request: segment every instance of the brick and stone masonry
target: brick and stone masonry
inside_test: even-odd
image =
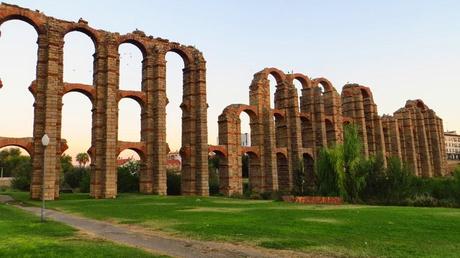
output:
[[[24,147],[31,155],[33,164],[31,197],[36,199],[41,197],[41,185],[45,184],[44,199],[51,200],[59,197],[60,157],[63,151],[61,131],[62,96],[69,92],[80,92],[87,96],[92,103],[92,145],[88,152],[91,158],[91,195],[95,198],[114,198],[117,194],[116,160],[119,153],[125,149],[131,149],[139,153],[143,163],[140,175],[140,191],[144,193],[166,194],[166,157],[168,148],[166,141],[166,106],[168,102],[166,95],[166,65],[165,56],[169,51],[178,54],[184,61],[183,77],[182,126],[182,193],[188,195],[208,195],[208,165],[206,79],[206,63],[201,52],[193,47],[146,35],[138,30],[128,34],[122,35],[92,28],[82,18],[77,22],[69,22],[49,17],[38,11],[34,11],[9,4],[0,4],[0,24],[13,19],[25,21],[34,27],[38,36],[38,55],[36,77],[30,88],[35,100],[33,137],[27,140],[10,139],[10,145]],[[63,81],[63,48],[65,35],[73,31],[79,31],[89,36],[95,44],[93,85],[71,84]],[[119,89],[119,61],[118,46],[123,43],[131,43],[138,47],[143,54],[142,75],[142,91],[124,91]],[[121,142],[117,140],[118,120],[118,101],[123,98],[131,98],[138,102],[141,107],[141,142]],[[46,133],[50,138],[50,144],[45,150],[41,144],[41,137]],[[45,169],[45,178],[41,176]]]
[[[398,157],[409,165],[415,175],[424,177],[443,176],[446,170],[447,161],[444,142],[442,120],[420,100],[409,100],[404,107],[395,112],[393,116],[379,116],[370,88],[356,84],[348,84],[344,86],[340,95],[329,81],[324,78],[311,79],[303,74],[286,74],[275,68],[267,68],[255,74],[249,89],[250,105],[234,104],[227,106],[219,117],[219,146],[210,146],[209,150],[215,153],[220,159],[219,175],[220,179],[220,192],[226,195],[242,195],[242,155],[249,155],[249,185],[253,191],[259,192],[292,190],[294,170],[299,161],[303,162],[307,173],[307,182],[314,183],[314,162],[321,148],[332,146],[343,141],[343,126],[352,123],[357,125],[359,135],[363,143],[363,153],[366,157],[382,155],[385,161],[390,157]],[[240,139],[241,132],[240,123],[240,112],[246,112],[250,116],[251,146],[241,146]],[[276,80],[276,90],[273,95],[275,104],[274,109],[270,108],[270,83],[268,78],[271,74]],[[302,86],[300,98],[294,85],[294,80],[298,80]]]
[[[254,192],[290,191],[294,183],[293,172],[299,162],[304,162],[308,182],[314,184],[314,162],[321,148],[343,142],[343,125],[351,123],[357,124],[364,147],[362,153],[366,156],[382,154],[386,157],[395,156],[406,162],[418,177],[444,176],[446,165],[446,158],[442,120],[420,100],[407,101],[405,106],[392,115],[379,116],[370,88],[356,84],[346,84],[340,95],[327,78],[312,79],[302,74],[286,74],[275,68],[267,68],[255,74],[249,89],[249,104],[234,104],[227,106],[219,117],[219,146],[209,146],[207,140],[206,62],[201,52],[193,47],[146,35],[138,30],[124,35],[91,28],[83,18],[76,22],[59,20],[39,12],[7,4],[0,4],[0,24],[13,19],[25,21],[34,27],[38,36],[38,53],[36,77],[29,88],[35,98],[33,138],[12,138],[0,137],[0,147],[17,146],[24,148],[32,158],[33,167],[31,189],[31,197],[35,199],[41,198],[41,185],[45,186],[44,199],[51,200],[59,197],[60,157],[67,147],[65,139],[61,139],[62,97],[69,92],[79,92],[87,96],[92,104],[92,122],[91,147],[88,151],[91,158],[91,178],[90,195],[95,198],[115,198],[117,194],[117,156],[125,149],[135,150],[141,158],[140,192],[148,194],[166,194],[166,161],[169,150],[166,140],[166,63],[165,56],[169,51],[177,54],[184,60],[182,114],[181,181],[182,195],[208,195],[208,154],[213,151],[221,160],[219,169],[220,191],[226,195],[243,194],[242,158],[245,154],[249,156],[249,185]],[[79,31],[89,36],[95,45],[92,85],[63,82],[63,48],[65,35],[73,31]],[[141,91],[127,91],[119,89],[119,44],[130,43],[138,47],[143,54]],[[141,142],[118,141],[118,102],[123,98],[130,98],[138,102],[141,107]],[[241,146],[241,111],[250,116],[251,146]],[[41,137],[46,133],[50,138],[50,145],[45,149],[41,144]],[[271,93],[269,75],[276,79],[276,91]],[[302,87],[299,96],[293,82],[299,81]],[[274,97],[274,108],[269,107]],[[9,87],[0,82],[0,88]]]

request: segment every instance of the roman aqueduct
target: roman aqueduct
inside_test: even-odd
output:
[[[343,124],[352,123],[357,124],[364,144],[364,155],[397,156],[407,162],[418,176],[442,176],[446,163],[442,120],[420,100],[409,101],[392,116],[379,116],[369,88],[355,84],[345,85],[340,95],[329,80],[322,78],[311,79],[304,74],[286,74],[276,68],[267,68],[255,74],[249,89],[250,103],[229,105],[219,117],[219,146],[208,146],[206,87],[206,62],[201,52],[193,47],[146,35],[139,30],[125,35],[93,29],[82,19],[75,23],[49,17],[40,12],[6,4],[0,4],[0,24],[13,19],[25,21],[34,27],[38,35],[38,51],[36,78],[29,88],[34,97],[34,115],[33,138],[12,138],[0,137],[0,147],[15,146],[24,148],[32,157],[33,167],[31,189],[31,197],[37,199],[41,197],[41,188],[44,183],[44,199],[51,200],[59,197],[60,157],[67,147],[65,140],[61,138],[62,99],[65,94],[71,92],[80,92],[89,98],[92,104],[92,124],[91,147],[88,151],[91,158],[91,180],[90,195],[95,198],[114,198],[117,194],[117,155],[126,148],[136,151],[141,158],[140,193],[166,195],[166,156],[169,150],[166,140],[166,66],[165,55],[169,52],[177,53],[184,61],[183,77],[182,120],[182,146],[180,152],[182,160],[182,195],[208,195],[208,155],[212,152],[221,160],[219,170],[220,191],[225,195],[242,194],[242,155],[250,155],[249,182],[252,189],[258,192],[293,189],[293,171],[299,160],[304,160],[306,168],[311,174],[319,149],[343,141]],[[95,47],[93,67],[93,85],[67,83],[63,81],[63,48],[65,35],[73,31],[79,31],[91,37]],[[142,91],[119,90],[119,59],[118,46],[123,43],[131,43],[138,47],[142,54]],[[118,102],[124,98],[130,98],[138,102],[141,107],[141,142],[126,142],[117,140],[118,120]],[[241,124],[240,115],[243,111],[250,116],[251,146],[241,146]],[[275,108],[270,107],[271,96],[268,76],[274,76],[277,85],[274,94]],[[41,143],[41,137],[46,133],[50,138],[50,144],[45,149]],[[293,81],[299,81],[303,87],[299,97]]]

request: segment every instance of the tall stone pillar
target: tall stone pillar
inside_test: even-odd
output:
[[[194,98],[195,108],[195,117],[196,133],[194,141],[195,141],[196,173],[196,195],[208,196],[209,194],[208,156],[208,144],[207,121],[207,108],[208,108],[206,92],[206,62],[200,53],[195,53],[195,64],[196,62],[194,81],[195,94]]]
[[[37,77],[37,90],[34,104],[35,108],[34,113],[35,117],[33,134],[34,138],[33,159],[33,169],[31,183],[31,198],[38,199],[42,197],[42,193],[41,186],[44,185],[44,192],[43,197],[47,200],[52,200],[59,197],[60,154],[60,121],[61,115],[59,113],[62,107],[62,75],[63,43],[62,34],[57,25],[51,20],[48,25],[48,31],[39,35],[38,40]],[[41,142],[42,137],[45,133],[50,137],[50,143],[45,149]],[[43,171],[45,172],[43,177]]]
[[[157,154],[154,147],[154,143],[157,139],[154,134],[155,122],[154,112],[155,108],[155,104],[154,73],[154,58],[151,52],[147,53],[142,62],[142,90],[145,94],[146,98],[141,113],[141,141],[145,143],[145,155],[141,169],[139,181],[140,181],[139,191],[142,193],[149,194],[153,193],[153,179],[154,171],[158,171],[157,167],[155,167],[155,155]]]
[[[109,33],[105,33],[102,41],[98,44],[95,55],[95,62],[94,81],[96,89],[95,108],[93,112],[93,127],[94,133],[93,144],[96,161],[93,167],[91,182],[91,195],[95,198],[115,198],[117,194],[117,171],[116,162],[118,154],[117,152],[118,130],[118,97],[119,63],[118,45]]]
[[[182,141],[181,156],[182,158],[181,185],[183,195],[196,195],[196,174],[197,170],[195,152],[196,154],[196,146],[194,141],[196,136],[195,128],[196,128],[195,122],[196,122],[195,114],[196,107],[194,102],[195,88],[194,90],[195,68],[193,64],[188,63],[183,70],[184,87],[183,88],[183,98],[181,106],[182,110]]]
[[[168,101],[166,94],[166,66],[165,53],[156,48],[152,64],[152,75],[153,79],[152,92],[147,94],[151,100],[148,100],[148,106],[152,107],[153,114],[152,129],[152,143],[151,148],[153,164],[153,170],[149,172],[153,174],[153,186],[152,191],[156,194],[164,195],[167,193],[166,184],[166,164],[167,155],[166,130],[166,106]],[[182,170],[186,165],[183,159],[182,160]]]

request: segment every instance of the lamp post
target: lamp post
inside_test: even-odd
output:
[[[44,218],[45,202],[45,159],[45,151],[50,141],[50,140],[47,134],[45,133],[41,139],[43,147],[44,147],[43,152],[43,167],[42,186],[42,196],[41,194],[42,199],[41,216],[41,222],[44,222]]]

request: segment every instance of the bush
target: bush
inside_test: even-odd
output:
[[[32,166],[30,158],[26,158],[28,159],[23,159],[21,162],[16,165],[15,170],[13,176],[14,177],[12,181],[12,188],[19,190],[25,191],[29,191],[30,189],[31,178],[32,170]]]
[[[180,172],[176,171],[169,171],[168,169],[167,174],[167,194],[170,195],[181,195],[181,176]]]
[[[384,166],[384,160],[383,155],[378,155],[375,157],[370,157],[365,163],[361,165],[361,169],[365,169],[368,171],[364,172],[367,174],[365,187],[361,193],[361,199],[367,202],[377,202],[381,201],[385,198],[388,186],[386,172]]]
[[[80,184],[80,192],[83,193],[89,193],[90,191],[90,170],[86,170],[82,177]]]
[[[117,173],[117,186],[118,192],[138,192],[139,190],[139,175],[138,171],[132,171],[132,170],[130,166],[123,166],[118,168]]]
[[[435,207],[439,205],[439,203],[437,199],[428,194],[419,194],[421,195],[416,195],[408,199],[407,198],[406,204],[410,206],[423,207]]]
[[[82,167],[73,167],[73,168],[67,171],[64,175],[64,179],[63,186],[67,186],[66,185],[74,190],[78,189],[80,193],[81,192],[85,193],[89,192],[89,185],[90,171],[88,168]]]
[[[210,168],[209,171],[209,194],[212,195],[219,195],[219,178],[218,174],[217,169],[213,168]]]
[[[388,161],[386,173],[387,177],[387,186],[385,199],[387,203],[398,203],[410,196],[411,190],[411,185],[414,178],[408,167],[402,163],[400,159],[394,157],[390,157]]]

